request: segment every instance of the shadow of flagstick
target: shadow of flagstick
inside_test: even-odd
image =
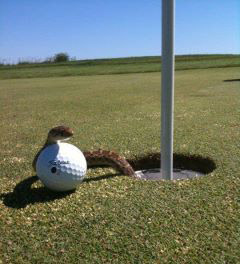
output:
[[[240,82],[240,79],[225,79],[227,80],[222,80],[225,82]]]

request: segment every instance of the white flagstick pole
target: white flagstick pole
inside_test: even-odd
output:
[[[173,178],[173,121],[174,99],[174,12],[175,0],[162,0],[162,79],[161,86],[162,84],[161,105],[161,167],[162,175],[163,179],[172,180]]]

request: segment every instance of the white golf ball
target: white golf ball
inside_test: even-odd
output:
[[[62,143],[54,144],[50,145],[44,149],[40,154],[37,160],[36,167],[36,171],[38,176],[44,185],[48,188],[55,191],[66,191],[75,189],[82,181],[86,173],[87,167],[86,159],[83,154],[76,146],[66,143]]]

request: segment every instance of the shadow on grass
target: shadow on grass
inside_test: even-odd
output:
[[[88,183],[93,181],[97,181],[107,179],[113,178],[121,175],[121,174],[116,172],[116,174],[109,174],[96,177],[92,178],[85,178],[83,181],[83,182]]]
[[[210,173],[214,170],[216,169],[216,165],[214,161],[206,157],[199,156],[195,155],[173,154],[173,167],[176,169],[186,170],[190,170],[200,172],[206,174]],[[143,156],[138,157],[134,159],[129,159],[128,162],[132,165],[135,170],[143,170],[155,168],[159,168],[160,167],[161,155],[160,153],[151,153]]]
[[[70,194],[74,192],[75,191],[67,192],[53,192],[44,187],[35,188],[31,188],[32,184],[36,182],[39,178],[36,176],[32,176],[18,183],[15,187],[13,191],[5,194],[2,194],[0,197],[3,198],[3,202],[6,206],[18,209],[23,208],[25,208],[28,204],[41,203],[51,201],[65,197]]]
[[[223,81],[225,82],[240,82],[240,79],[227,79],[225,80]]]
[[[40,179],[36,176],[33,176],[23,180],[16,185],[13,191],[13,192],[6,193],[4,194],[0,194],[0,199],[2,199],[4,204],[8,207],[19,209],[24,208],[28,205],[31,204],[39,203],[43,203],[59,199],[61,199],[75,192],[75,190],[73,190],[65,192],[55,192],[50,190],[43,186],[41,187],[36,188],[32,188],[32,185]],[[97,181],[101,180],[115,177],[119,175],[120,174],[110,174],[106,175],[93,178],[87,178],[82,181],[87,183],[93,181]]]

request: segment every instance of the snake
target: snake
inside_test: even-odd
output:
[[[99,149],[92,151],[83,151],[83,155],[84,155],[87,162],[88,167],[107,166],[112,167],[124,175],[133,177],[137,177],[133,168],[126,159],[126,158],[120,155],[114,151],[108,150]],[[59,143],[70,139],[74,135],[73,130],[69,127],[61,125],[53,128],[49,130],[46,140],[42,147],[38,151],[33,160],[32,165],[35,172],[36,170],[36,166],[37,160],[40,154],[44,149],[50,145]]]

